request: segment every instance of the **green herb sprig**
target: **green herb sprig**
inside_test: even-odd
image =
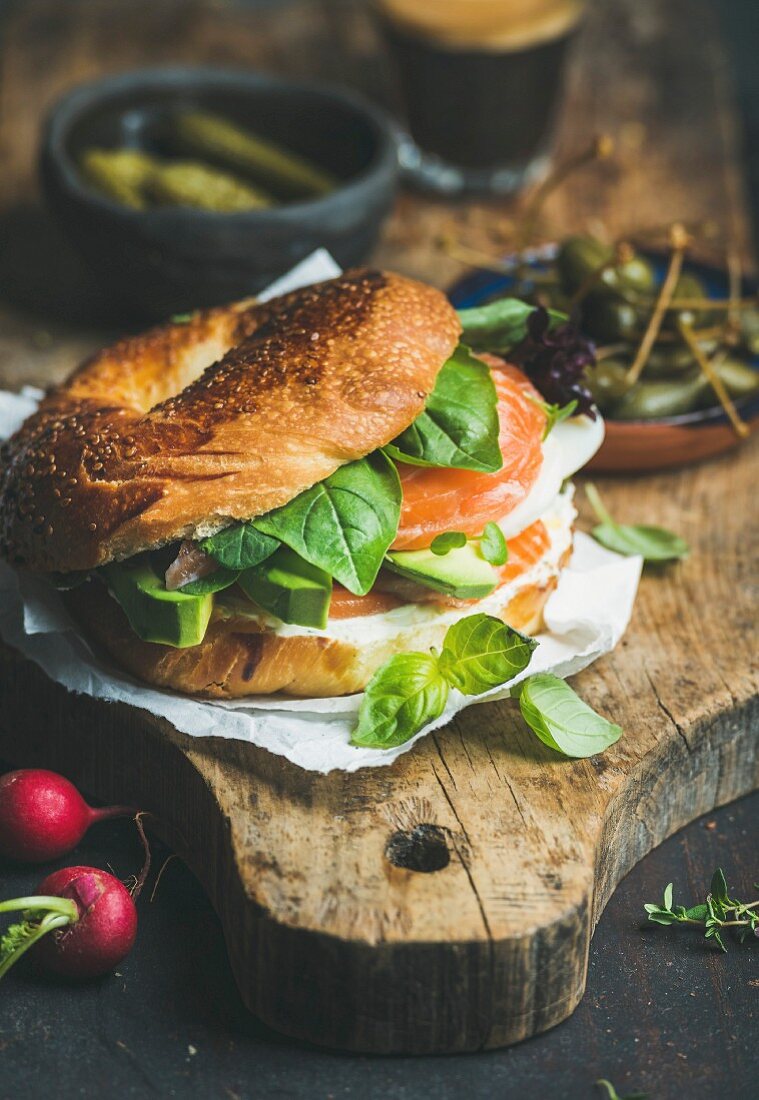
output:
[[[704,902],[688,907],[673,904],[673,884],[669,883],[664,891],[662,904],[646,903],[644,907],[650,921],[659,925],[687,924],[704,927],[706,939],[713,939],[723,952],[727,951],[722,932],[726,929],[736,929],[739,942],[743,942],[751,934],[759,939],[759,900],[748,903],[729,897],[724,872],[718,867],[712,877],[709,891]],[[754,884],[754,889],[759,890],[759,884]]]
[[[595,486],[591,483],[585,483],[585,493],[600,523],[591,532],[593,536],[600,544],[613,551],[628,556],[641,556],[645,562],[664,562],[686,558],[690,552],[689,544],[677,534],[660,527],[640,525],[636,526],[619,524],[611,516],[605,507]]]
[[[575,412],[578,406],[578,400],[574,399],[563,406],[557,403],[553,404],[546,401],[536,399],[531,397],[530,400],[545,412],[546,422],[542,437],[543,442],[547,439],[554,427],[558,424],[571,417]]]
[[[465,533],[457,531],[446,531],[434,537],[430,546],[431,552],[436,556],[445,556],[453,550],[461,548],[467,544],[468,538]]]
[[[483,559],[493,566],[502,566],[507,562],[509,554],[507,542],[500,527],[495,522],[487,522],[480,537],[470,538],[464,533],[457,531],[448,531],[435,536],[430,546],[431,552],[436,556],[445,556],[454,550],[464,547],[469,541],[479,545],[479,552]]]

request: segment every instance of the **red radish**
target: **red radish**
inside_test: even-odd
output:
[[[62,776],[44,769],[14,770],[0,777],[0,854],[18,861],[41,862],[53,860],[70,851],[78,844],[91,825],[99,821],[120,816],[133,816],[136,810],[123,806],[116,806],[94,809],[87,804],[73,784]]]
[[[0,978],[25,951],[36,944],[34,955],[41,967],[50,972],[70,978],[84,979],[104,975],[113,969],[129,952],[134,942],[137,928],[137,915],[133,897],[118,879],[103,870],[87,867],[70,867],[53,872],[40,883],[37,896],[16,899],[0,903],[0,912],[23,910],[23,922],[12,926],[0,941]]]

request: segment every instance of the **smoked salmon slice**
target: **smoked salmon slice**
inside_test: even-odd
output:
[[[393,549],[419,549],[428,547],[437,534],[447,531],[461,531],[472,536],[481,534],[486,522],[502,519],[526,497],[537,478],[542,464],[542,436],[545,425],[545,414],[539,403],[540,396],[520,369],[490,357],[497,394],[500,429],[500,445],[504,460],[503,467],[493,474],[459,469],[424,467],[398,464],[403,496],[400,525]]]
[[[480,535],[486,523],[504,517],[526,497],[538,476],[542,462],[542,437],[545,426],[545,414],[540,405],[540,395],[521,371],[495,357],[481,356],[491,365],[497,394],[500,429],[499,441],[504,460],[503,469],[490,474],[464,470],[413,466],[397,463],[403,494],[400,526],[392,549],[420,549],[428,547],[437,534],[450,530],[462,531],[470,536]],[[499,570],[499,586],[515,579],[538,561],[550,546],[548,531],[542,521],[537,521],[515,538],[509,540],[509,559]],[[363,596],[355,596],[336,582],[333,587],[329,619],[342,619],[386,612],[409,601],[376,588]],[[424,602],[438,602],[444,606],[463,606],[471,601],[451,600],[427,590]]]

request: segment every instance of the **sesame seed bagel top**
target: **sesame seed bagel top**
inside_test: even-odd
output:
[[[359,269],[260,305],[248,301],[197,313],[186,323],[170,324],[122,341],[95,356],[43,400],[39,409],[2,448],[3,475],[0,490],[0,552],[12,562],[41,572],[86,569],[182,538],[201,537],[235,521],[254,517],[282,505],[341,466],[388,443],[421,413],[439,370],[456,345],[460,328],[455,312],[440,291],[394,274]]]

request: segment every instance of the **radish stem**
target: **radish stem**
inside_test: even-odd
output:
[[[122,817],[133,816],[138,812],[135,808],[121,805],[96,808],[90,808],[90,819],[92,823],[95,823],[114,818]]]
[[[74,901],[61,897],[41,895],[22,897],[0,902],[0,912],[9,912],[22,910],[43,909],[55,912],[66,917],[71,922],[78,920],[78,910]]]
[[[35,928],[32,924],[28,925],[29,931],[13,950],[0,963],[0,980],[7,972],[18,960],[22,955],[47,933],[72,923],[71,918],[61,913],[48,912]],[[17,929],[23,929],[24,925],[17,925]]]

